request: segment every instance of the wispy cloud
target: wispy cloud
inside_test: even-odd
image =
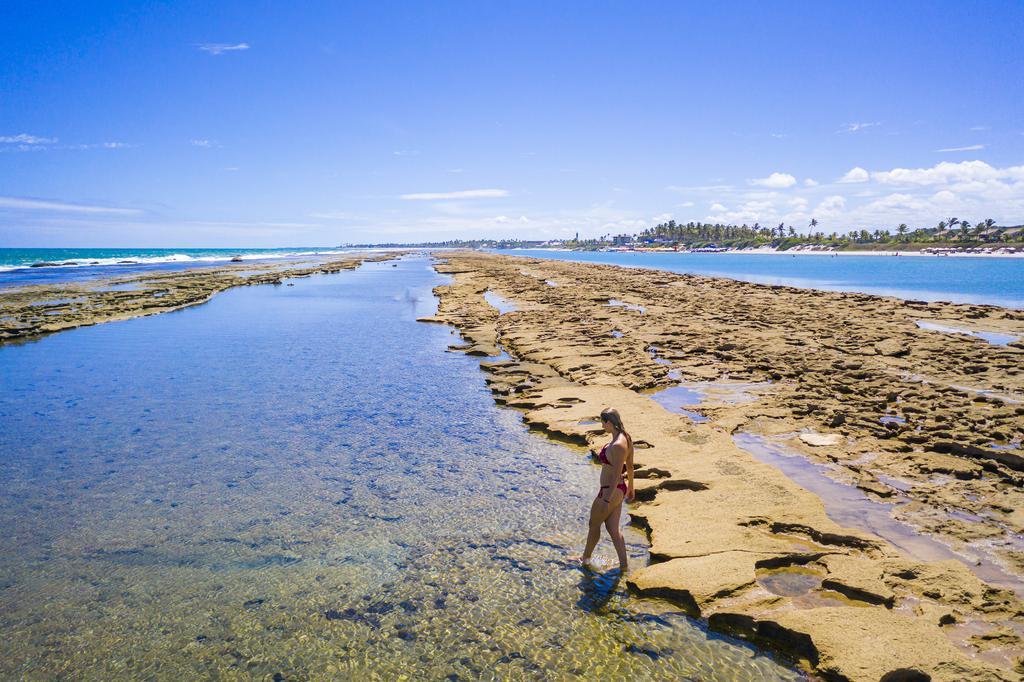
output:
[[[788,188],[796,184],[797,180],[793,175],[785,173],[773,172],[768,177],[748,180],[751,185],[776,189]]]
[[[137,215],[143,212],[137,209],[117,208],[102,206],[69,203],[12,197],[0,197],[0,209],[62,212],[88,214],[127,215]]]
[[[414,193],[401,195],[401,199],[406,200],[441,200],[464,199],[487,198],[498,198],[508,196],[508,191],[503,189],[477,189],[475,190],[465,190],[450,192],[436,192]]]
[[[417,150],[396,150],[391,153],[395,156],[401,157],[410,156],[414,156],[419,155],[420,152]]]
[[[312,212],[308,214],[308,217],[325,220],[333,220],[348,221],[365,219],[365,217],[345,211],[324,211],[320,212]]]
[[[207,148],[214,146],[213,142],[207,139],[192,139],[189,143],[193,146]]]
[[[985,150],[986,145],[982,144],[975,144],[967,146],[945,148],[934,150],[938,153],[961,152]]]
[[[116,141],[114,142],[91,143],[81,144],[77,144],[58,147],[58,149],[89,150],[92,149],[122,149],[135,147],[136,145]]]
[[[711,185],[689,186],[669,185],[665,187],[666,191],[681,193],[698,192],[725,192],[732,191],[734,188],[730,185]]]
[[[217,43],[210,43],[200,44],[197,46],[199,50],[204,51],[212,55],[219,55],[226,52],[237,51],[241,51],[250,49],[250,44],[243,42],[235,44]]]
[[[851,133],[860,131],[872,127],[881,125],[881,122],[854,122],[845,124],[836,132],[847,133]]]
[[[24,133],[11,136],[0,136],[0,143],[11,144],[36,145],[46,145],[58,143],[58,138],[49,138],[32,135]]]
[[[16,135],[0,136],[0,145],[12,145],[10,146],[0,146],[0,151],[30,151],[63,150],[117,149],[128,148],[136,146],[123,142],[115,141],[92,143],[58,144],[58,138],[50,138],[23,133]]]

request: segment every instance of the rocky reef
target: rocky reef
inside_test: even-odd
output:
[[[482,363],[496,401],[522,411],[526,423],[562,441],[593,449],[606,438],[595,420],[602,407],[616,406],[636,441],[637,501],[628,508],[632,521],[650,534],[652,564],[632,572],[627,581],[636,592],[672,600],[716,630],[735,634],[784,653],[826,680],[1011,680],[1023,674],[1024,576],[1024,449],[1024,312],[990,306],[919,302],[859,294],[816,291],[646,270],[450,251],[436,269],[453,276],[452,284],[438,287],[439,310],[424,321],[454,324],[465,340],[450,349],[489,358],[508,352],[513,358]],[[834,500],[824,500],[742,446],[744,436],[773,444],[852,491],[858,503],[882,505],[906,537],[892,542],[864,523],[837,523]],[[705,391],[706,400],[671,411],[650,396],[652,390],[682,385]],[[502,313],[484,298],[489,291],[515,306]],[[996,346],[973,332],[988,330],[1011,340]],[[943,333],[917,325],[928,320],[964,333]],[[750,391],[742,400],[729,395],[730,384]]]
[[[0,291],[0,343],[30,338],[78,327],[166,312],[206,302],[216,293],[235,286],[267,284],[280,285],[287,279],[351,270],[366,262],[389,260],[401,254],[353,255],[313,264],[306,262],[200,268],[176,272],[139,275],[99,281],[25,286]]]

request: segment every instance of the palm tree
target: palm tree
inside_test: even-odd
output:
[[[812,217],[810,221],[809,226],[812,231],[818,225],[818,221],[814,218]]]
[[[901,241],[904,241],[904,237],[909,229],[907,225],[902,223],[897,227],[897,231]]]
[[[970,228],[970,223],[966,221],[956,221],[960,224],[960,229],[961,239],[966,240],[968,236]]]

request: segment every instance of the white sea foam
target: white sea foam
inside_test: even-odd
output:
[[[178,253],[156,256],[123,256],[119,257],[68,259],[57,261],[41,261],[47,269],[62,268],[105,267],[123,265],[155,265],[167,263],[183,263],[190,262],[199,263],[230,262],[234,258],[239,258],[244,261],[262,260],[325,255],[349,254],[350,250],[332,249],[322,250],[283,252],[265,252],[259,253],[192,255]],[[28,264],[0,266],[0,272],[31,269],[34,264],[36,268],[41,267],[37,262]]]

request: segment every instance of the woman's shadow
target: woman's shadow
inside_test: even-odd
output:
[[[618,568],[601,573],[585,566],[581,568],[582,576],[578,586],[582,594],[576,605],[587,612],[599,612],[605,607],[615,594],[621,581],[622,573]]]

